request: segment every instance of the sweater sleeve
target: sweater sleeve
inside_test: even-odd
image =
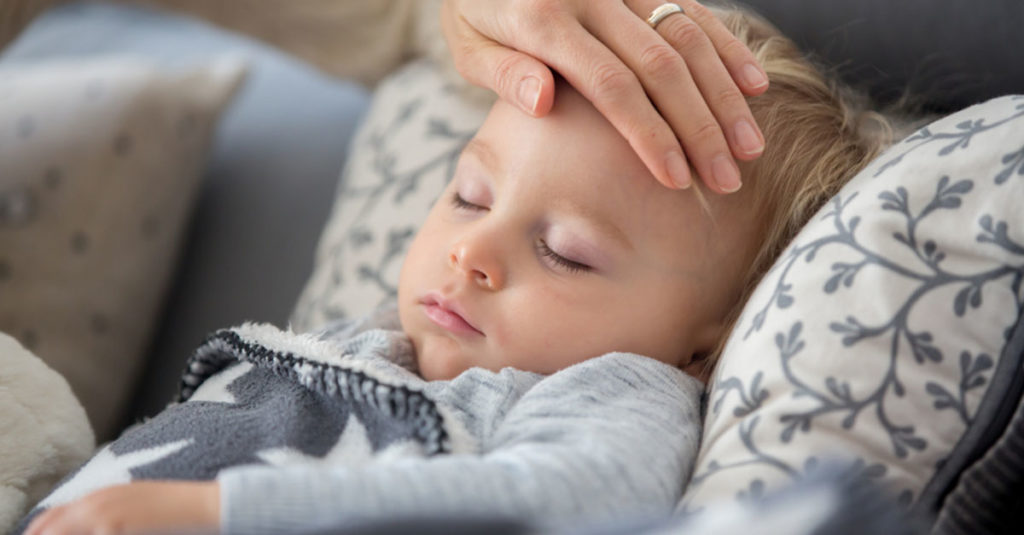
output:
[[[221,528],[224,533],[277,533],[345,526],[354,522],[406,516],[461,514],[504,514],[553,524],[586,516],[588,521],[599,521],[618,516],[669,514],[679,498],[694,463],[699,439],[699,396],[703,385],[680,371],[651,359],[619,352],[592,359],[542,379],[509,407],[483,407],[479,414],[494,414],[492,425],[478,426],[492,431],[480,438],[481,452],[369,463],[358,468],[299,465],[284,467],[241,467],[222,472],[218,479],[221,492]],[[509,374],[484,373],[477,375],[498,381]],[[473,398],[459,400],[471,407]]]

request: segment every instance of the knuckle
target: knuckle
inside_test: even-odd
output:
[[[668,45],[659,43],[651,46],[642,51],[640,58],[640,68],[645,74],[656,77],[662,77],[677,70],[682,61],[680,55],[675,49]]]
[[[671,138],[670,130],[665,132],[657,123],[647,123],[638,119],[631,119],[622,127],[621,132],[624,137],[631,141],[638,142],[654,146],[665,146],[666,153],[672,145],[666,141]]]
[[[672,24],[666,24],[664,36],[668,42],[672,44],[677,50],[683,51],[707,44],[709,40],[702,28],[692,21],[688,21],[682,17],[672,17]]]
[[[533,29],[542,28],[552,20],[558,17],[562,14],[562,4],[556,0],[517,0],[514,12],[514,19],[519,27],[524,28]]]
[[[720,126],[711,119],[707,120],[696,122],[685,135],[688,142],[704,145],[708,145],[721,140],[722,136]]]
[[[717,18],[711,10],[697,1],[686,2],[685,11],[687,16],[702,26],[711,23],[717,22]]]
[[[595,100],[620,102],[638,83],[635,75],[623,65],[605,63],[597,66],[592,74],[592,85]]]
[[[746,110],[746,99],[734,88],[729,88],[723,89],[712,95],[710,102],[712,103],[714,107],[720,110],[726,110],[730,111],[737,110]]]
[[[516,83],[518,68],[521,62],[522,58],[516,54],[509,54],[498,63],[496,67],[494,77],[495,91],[502,95],[514,95]]]
[[[730,58],[734,59],[746,57],[750,54],[748,47],[732,35],[727,39],[723,40],[718,48],[719,54],[724,58]]]
[[[454,64],[459,73],[468,78],[472,74],[475,63],[477,49],[476,45],[464,40],[453,40],[448,42]]]
[[[126,531],[122,523],[108,519],[104,519],[96,523],[94,530],[94,533],[98,535],[119,535],[127,532]]]

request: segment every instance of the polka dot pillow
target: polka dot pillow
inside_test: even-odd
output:
[[[717,501],[754,497],[800,478],[823,463],[834,463],[884,484],[901,503],[933,512],[965,466],[992,444],[1021,398],[1015,384],[1024,356],[1020,315],[1024,294],[1024,96],[1008,96],[980,104],[932,123],[895,145],[850,182],[810,221],[756,289],[731,335],[710,387],[701,456],[681,507],[692,510]]]
[[[140,367],[162,296],[174,268],[178,244],[197,191],[216,119],[241,81],[243,67],[232,60],[172,72],[125,58],[35,63],[6,63],[0,67],[0,331],[10,334],[66,378],[86,410],[99,440],[116,430]]]

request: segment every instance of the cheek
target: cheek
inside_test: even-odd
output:
[[[442,260],[446,252],[444,241],[443,225],[438,219],[435,207],[414,238],[407,251],[404,258],[399,278],[399,298],[401,299],[403,293],[409,291],[409,286],[422,275],[425,270]]]
[[[532,284],[520,291],[507,295],[501,306],[503,320],[492,341],[503,350],[508,365],[540,373],[551,373],[568,366],[613,350],[611,339],[614,331],[619,328],[617,321],[603,304],[606,299],[601,292],[590,287],[570,288],[556,284]]]

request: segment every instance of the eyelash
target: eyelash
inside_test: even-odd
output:
[[[570,260],[560,255],[553,250],[542,240],[537,245],[538,251],[542,256],[547,258],[558,266],[572,273],[578,273],[589,272],[592,268],[585,264]],[[486,211],[488,208],[466,201],[456,191],[451,198],[451,203],[455,208],[473,211]]]
[[[570,260],[560,255],[554,251],[542,240],[538,244],[538,249],[541,255],[548,258],[556,264],[572,273],[576,273],[589,272],[592,268],[585,264]]]
[[[482,206],[471,203],[467,201],[460,196],[458,192],[456,192],[451,196],[451,201],[452,205],[456,208],[469,210],[474,211],[482,211],[488,209]]]

